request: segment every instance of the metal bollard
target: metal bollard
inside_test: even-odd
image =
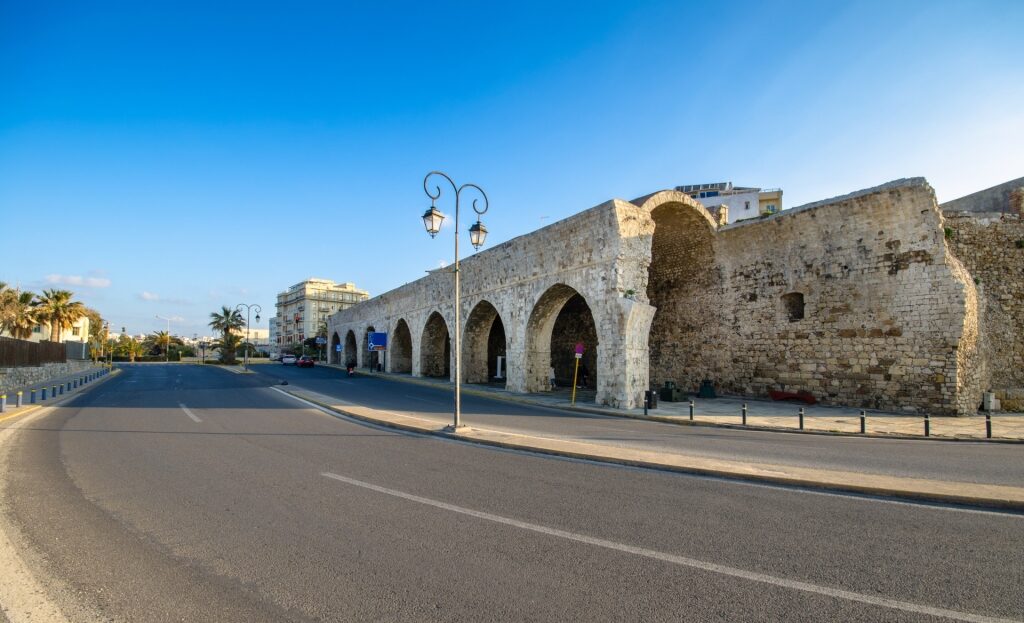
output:
[[[799,410],[799,430],[804,430],[804,408],[801,407]]]
[[[58,386],[53,386],[53,389],[52,387],[54,397],[58,396]],[[59,385],[60,390],[60,394],[63,394],[63,385]]]
[[[689,420],[693,422],[694,416],[694,410],[695,404],[693,400],[692,399],[689,403]]]
[[[992,428],[991,415],[990,413],[986,413],[986,438],[992,438]]]
[[[73,382],[69,381],[67,383],[67,391],[70,393],[72,389],[72,383]]]
[[[16,395],[16,407],[20,408],[21,407],[23,406],[23,393],[22,391],[18,391]]]
[[[45,401],[47,398],[47,390],[44,386],[41,390],[41,401]]]
[[[6,394],[0,394],[0,413],[2,413],[6,412],[6,398],[7,398]]]
[[[78,386],[78,379],[74,379],[73,382],[73,388],[77,388]]]
[[[924,414],[924,436],[929,438],[930,434],[930,419],[928,414]]]
[[[746,426],[747,422],[747,411],[748,411],[746,403],[743,403],[742,408],[742,425]]]
[[[30,393],[30,404],[35,404],[36,402],[36,390],[31,388]]]
[[[865,435],[866,431],[866,414],[865,410],[860,410],[860,433]]]

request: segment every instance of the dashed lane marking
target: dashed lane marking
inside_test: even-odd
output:
[[[185,404],[179,403],[180,408],[185,412],[185,414],[195,422],[200,423],[203,421],[191,411]]]

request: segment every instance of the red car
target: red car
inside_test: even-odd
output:
[[[298,367],[314,367],[314,359],[309,356],[301,356],[296,360],[295,365]]]

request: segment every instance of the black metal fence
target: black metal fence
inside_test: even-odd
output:
[[[64,344],[55,342],[33,342],[7,337],[0,337],[0,367],[15,367],[38,366],[47,363],[65,363],[67,359],[67,352]]]

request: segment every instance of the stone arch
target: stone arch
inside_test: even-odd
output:
[[[412,370],[412,342],[411,333],[407,322],[403,319],[399,319],[396,323],[389,339],[389,345],[388,349],[390,365],[390,371],[394,373],[407,374],[411,374]]]
[[[358,356],[357,343],[355,333],[351,330],[349,330],[346,335],[344,349],[344,358],[343,365],[355,367],[358,360]]]
[[[431,313],[425,324],[421,338],[420,357],[420,375],[425,376],[447,378],[451,378],[451,339],[447,324],[441,314],[436,311]]]
[[[580,383],[589,388],[596,388],[598,382],[597,373],[600,365],[598,336],[593,312],[583,295],[573,288],[564,284],[556,284],[546,290],[534,306],[527,324],[526,339],[527,391],[544,391],[550,388],[550,372],[553,367],[556,381],[561,386],[571,385],[575,365],[574,346],[581,341],[585,347],[584,357],[581,361],[581,369],[586,372],[586,381]]]
[[[380,360],[378,351],[368,352],[369,340],[368,335],[376,331],[375,327],[371,325],[364,330],[361,348],[363,354],[365,367],[372,371],[376,371]]]
[[[497,375],[496,360],[498,356],[507,356],[507,338],[503,322],[498,311],[493,304],[486,300],[482,300],[473,307],[468,316],[463,333],[462,347],[463,355],[462,369],[464,381],[468,383],[488,383]]]
[[[721,357],[721,342],[717,332],[726,314],[720,303],[722,278],[715,261],[715,232],[718,226],[710,213],[688,196],[674,191],[666,191],[654,195],[643,203],[654,222],[646,295],[651,305],[656,308],[649,334],[649,377],[652,386],[659,387],[667,380],[673,380],[686,391],[696,391],[702,379],[716,377],[720,366],[715,357]]]
[[[332,336],[331,341],[329,346],[328,361],[333,364],[340,365],[342,353],[339,352],[337,347],[341,344],[339,334],[335,331]]]

